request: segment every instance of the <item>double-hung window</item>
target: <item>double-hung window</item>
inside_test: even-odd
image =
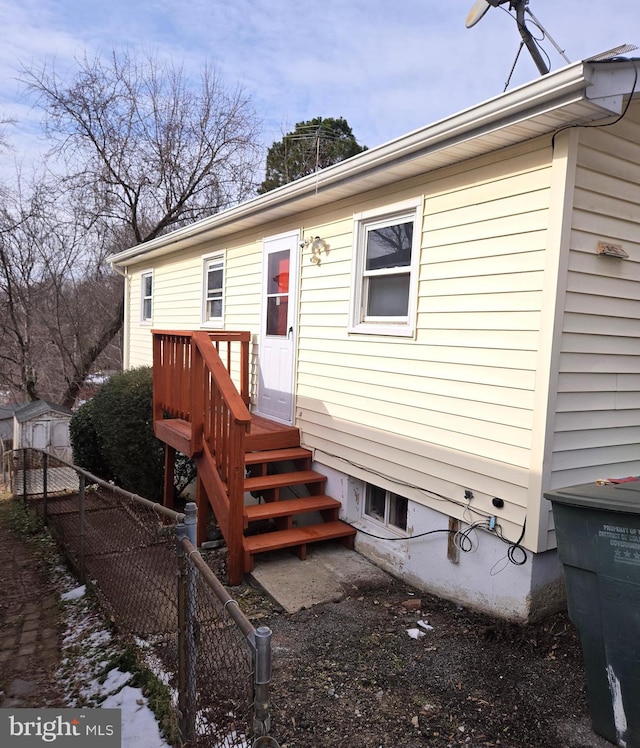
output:
[[[204,287],[203,310],[203,325],[208,326],[219,327],[223,325],[224,300],[224,256],[221,255],[204,258]]]
[[[355,216],[355,270],[353,280],[353,302],[350,331],[356,332],[397,335],[413,335],[414,325],[419,249],[418,201],[393,206],[384,212],[369,212]]]
[[[146,271],[141,274],[141,309],[140,314],[141,322],[149,325],[152,321],[153,303],[153,275],[152,271]]]

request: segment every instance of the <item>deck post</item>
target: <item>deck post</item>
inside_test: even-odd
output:
[[[227,539],[228,553],[228,580],[231,585],[241,584],[244,574],[244,550],[243,546],[244,524],[244,479],[245,475],[244,454],[244,426],[239,428],[236,423],[236,428],[229,429],[228,435],[230,456],[228,482],[229,508],[229,518],[228,523],[229,535]]]
[[[153,382],[153,421],[155,422],[163,419],[162,403],[165,398],[164,380],[166,375],[164,371],[162,357],[163,343],[162,336],[153,334],[153,366],[152,370]]]
[[[191,397],[190,408],[190,416],[192,428],[192,449],[194,453],[199,453],[202,449],[204,425],[204,402],[205,370],[203,357],[197,343],[197,339],[192,339],[191,344],[191,372],[190,393]]]
[[[175,478],[175,471],[176,449],[165,443],[164,477],[163,486],[163,506],[174,509],[175,502],[174,500],[175,490],[174,486]]]
[[[250,404],[249,375],[249,359],[250,339],[241,341],[240,374],[240,383],[241,387],[240,392],[241,396],[248,408]]]

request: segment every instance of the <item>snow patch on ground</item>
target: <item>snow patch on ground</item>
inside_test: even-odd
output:
[[[67,592],[61,594],[61,601],[69,601],[78,599],[84,596],[86,592],[86,585],[82,585]]]
[[[122,732],[122,746],[136,746],[136,748],[164,748],[168,745],[161,736],[155,717],[147,705],[147,701],[143,696],[141,690],[127,685],[108,697],[102,704],[102,708],[121,708]]]
[[[57,675],[64,688],[68,706],[80,708],[116,708],[121,709],[122,745],[140,748],[168,748],[169,744],[163,739],[157,722],[140,688],[135,688],[130,685],[132,674],[114,667],[108,670],[109,663],[116,661],[121,653],[121,647],[113,638],[102,617],[96,613],[84,586],[74,587],[60,595],[64,605],[66,628],[62,643],[61,664]],[[73,584],[73,580],[66,574],[66,586]]]

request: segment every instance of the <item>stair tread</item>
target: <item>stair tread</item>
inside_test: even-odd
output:
[[[337,521],[271,532],[263,534],[245,537],[243,541],[245,552],[256,553],[300,545],[313,542],[347,537],[356,534],[356,530],[346,523],[339,520]]]
[[[311,457],[311,451],[300,447],[295,448],[267,450],[252,452],[245,453],[245,464],[257,464],[299,459],[305,459]]]
[[[249,521],[253,521],[277,517],[289,516],[295,514],[338,508],[342,505],[338,500],[326,495],[318,495],[293,499],[286,499],[278,501],[267,502],[263,504],[245,506],[244,511],[245,515]]]
[[[272,475],[251,477],[244,480],[244,491],[254,491],[262,489],[278,488],[287,486],[311,483],[323,483],[327,480],[326,476],[312,470],[287,473],[279,473]]]

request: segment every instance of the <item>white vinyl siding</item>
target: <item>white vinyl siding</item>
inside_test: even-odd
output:
[[[154,307],[153,328],[165,330],[191,330],[202,328],[203,300],[203,254],[201,246],[190,251],[164,257],[154,266]],[[260,254],[255,261],[255,249],[262,244],[239,244],[225,253],[224,330],[256,330],[260,309]],[[152,358],[152,337],[148,327],[140,329],[129,329],[129,366],[150,365]],[[135,281],[141,276],[132,268],[130,309],[135,309],[140,297],[132,292],[141,285]]]
[[[203,260],[224,250],[224,330],[250,332],[250,387],[254,401],[264,360],[260,350],[263,240],[267,237],[294,233],[301,238],[294,346],[294,418],[303,446],[312,450],[315,467],[327,475],[327,491],[341,500],[343,518],[361,528],[369,522],[376,539],[359,536],[360,548],[395,573],[422,580],[442,594],[496,603],[523,591],[519,604],[528,609],[555,599],[548,583],[556,573],[555,530],[547,490],[602,478],[640,473],[640,99],[619,120],[606,114],[622,100],[616,93],[634,85],[631,63],[577,64],[491,102],[301,181],[272,198],[265,195],[150,244],[127,269],[127,366],[152,363],[151,326],[140,324],[141,272],[153,269],[153,329],[166,330],[203,329]],[[496,517],[503,538],[541,555],[518,568],[509,565],[500,539],[479,535],[477,563],[450,567],[441,536],[438,550],[433,538],[377,540],[391,535],[387,497],[394,494],[407,500],[407,535],[419,536],[433,529],[446,530],[452,517],[465,523]],[[401,220],[415,210],[407,314],[400,305],[380,315],[366,305],[368,285],[387,275],[406,288],[405,264],[367,269],[365,234],[370,221]],[[600,242],[622,245],[628,260],[598,256]],[[367,485],[379,488],[376,512],[367,512]],[[325,243],[318,263],[307,240],[316,237]],[[138,250],[115,256],[125,260]]]
[[[552,471],[552,488],[606,478],[640,474],[640,272],[640,110],[635,104],[621,122],[610,128],[584,128],[579,131],[579,146],[565,310],[563,321]],[[597,255],[598,241],[621,245],[629,256],[628,260]]]
[[[465,485],[475,492],[472,506],[493,514],[491,499],[497,495],[506,501],[500,518],[507,534],[517,536],[527,507],[532,430],[549,195],[549,152],[547,143],[520,149],[510,160],[504,153],[498,164],[488,160],[432,175],[420,187],[424,194],[415,340],[385,338],[374,335],[350,336],[346,331],[350,302],[353,242],[348,216],[328,224],[314,224],[308,231],[326,238],[331,250],[318,269],[305,259],[302,266],[298,367],[297,411],[305,445],[316,449],[316,459],[371,483],[373,475],[385,477],[384,487],[439,510],[463,517],[463,509],[433,496],[434,492],[463,503]],[[383,214],[385,205],[411,197],[410,188],[373,199]]]
[[[261,237],[298,229],[302,236],[322,236],[328,247],[319,265],[311,262],[311,249],[301,249],[300,289],[296,360],[296,419],[305,445],[315,450],[315,460],[454,517],[465,519],[464,489],[474,491],[471,509],[497,514],[490,501],[495,495],[506,502],[498,517],[507,537],[517,539],[529,504],[533,422],[549,205],[550,152],[547,138],[417,179],[284,222],[266,225],[250,236],[225,236],[225,329],[248,330],[255,336],[250,355],[256,357],[260,317]],[[375,211],[382,216],[389,206],[417,199],[421,195],[418,208],[414,334],[410,338],[350,333],[354,263],[354,214]],[[154,326],[158,329],[197,329],[202,318],[202,256],[216,247],[201,246],[160,259],[154,268],[155,295]],[[151,339],[135,339],[132,331],[130,366],[151,362]],[[251,371],[258,371],[253,357]]]

